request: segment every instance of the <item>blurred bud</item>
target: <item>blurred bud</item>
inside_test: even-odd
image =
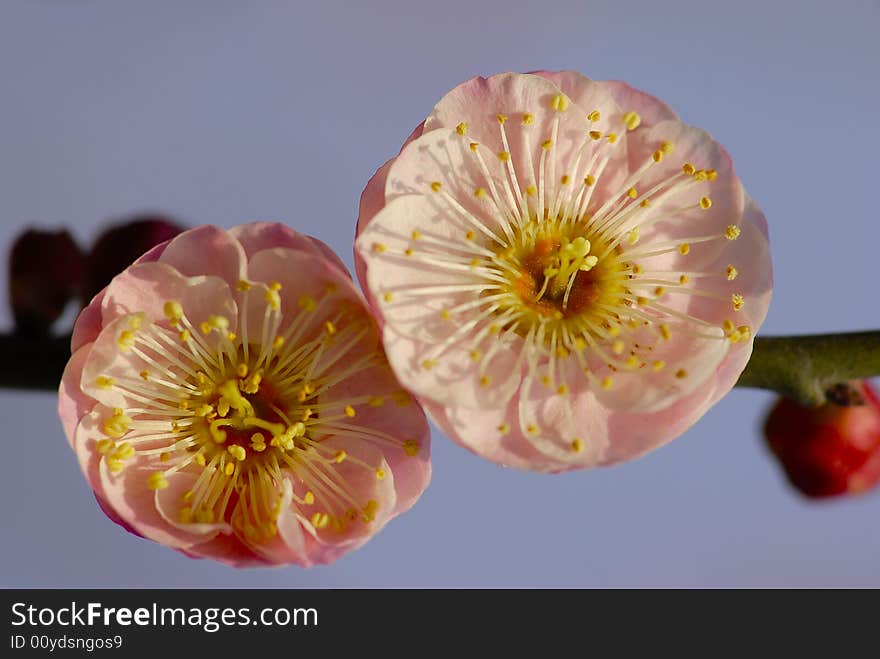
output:
[[[129,221],[114,224],[99,235],[86,259],[86,269],[82,301],[86,304],[116,276],[154,246],[172,238],[182,231],[183,227],[170,219],[159,215],[144,215],[135,217]]]
[[[83,275],[83,254],[67,230],[49,231],[30,229],[19,235],[12,246],[9,263],[9,298],[17,332],[31,334],[45,334],[62,313],[70,300],[77,296]]]
[[[814,408],[804,407],[787,398],[780,398],[770,412],[765,424],[765,435],[770,448],[780,461],[790,482],[802,493],[810,497],[824,497],[859,493],[877,485],[880,480],[880,399],[868,383],[859,381],[838,389],[832,398],[836,400]]]

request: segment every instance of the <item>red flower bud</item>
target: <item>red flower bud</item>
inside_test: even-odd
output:
[[[66,230],[48,231],[29,229],[18,236],[11,249],[9,264],[9,298],[17,332],[31,334],[43,334],[48,332],[51,326],[63,312],[67,303],[77,295],[83,274],[83,255],[72,237]]]
[[[772,409],[765,423],[765,435],[769,446],[780,461],[790,482],[802,493],[810,497],[825,497],[862,492],[880,483],[880,401],[877,394],[867,382],[856,382],[851,391],[862,404],[842,405],[830,402],[814,408],[804,407],[787,398],[780,398]]]
[[[113,277],[132,264],[135,260],[155,246],[172,238],[183,231],[183,227],[168,218],[156,215],[138,216],[127,222],[115,224],[99,235],[87,257],[83,299],[86,304],[111,281]]]

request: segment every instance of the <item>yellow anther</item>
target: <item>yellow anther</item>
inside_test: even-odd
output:
[[[409,439],[404,441],[402,447],[407,456],[412,457],[416,456],[420,450],[420,444],[415,440]]]
[[[169,483],[163,472],[152,472],[147,479],[147,487],[152,490],[157,490],[167,488]]]
[[[713,169],[708,169],[710,170],[706,170],[706,172],[707,180],[712,181],[714,181],[717,177],[718,176],[717,171]]]
[[[625,343],[622,339],[618,339],[613,342],[612,347],[612,352],[617,355],[619,355],[623,353],[625,349]]]
[[[549,151],[553,146],[553,141],[551,140],[545,140],[541,145],[542,149],[546,151]]]
[[[244,292],[249,290],[252,288],[252,284],[245,280],[239,280],[236,285],[237,291]]]
[[[365,523],[371,522],[375,519],[376,513],[378,510],[378,501],[370,499],[362,509],[362,518]]]
[[[659,286],[654,289],[654,292],[655,296],[659,298],[665,295],[666,291],[665,287]]]
[[[178,519],[180,523],[187,524],[191,523],[193,518],[192,508],[188,506],[180,508]]]
[[[107,453],[115,447],[115,442],[111,439],[102,439],[96,441],[96,448],[99,453],[103,454]]]
[[[496,116],[496,119],[498,123],[502,125],[507,121],[508,117],[507,115],[498,113]]]
[[[638,296],[636,299],[637,304],[640,306],[645,306],[645,305],[649,304],[650,300],[646,297],[642,296]]]
[[[324,324],[324,328],[325,332],[331,336],[337,334],[337,329],[333,323],[328,319]]]
[[[506,151],[502,151],[497,154],[497,156],[502,162],[506,162],[509,161],[510,157],[510,153]]]
[[[475,362],[479,362],[484,354],[480,350],[476,349],[472,349],[469,353],[470,359]]]
[[[741,232],[740,228],[735,225],[729,225],[725,231],[725,237],[729,240],[736,240],[740,236]]]
[[[607,376],[602,380],[601,385],[602,389],[607,391],[611,389],[613,385],[613,379],[611,376]]]
[[[707,196],[703,196],[700,200],[699,204],[702,209],[707,210],[712,206],[712,202],[711,198]]]
[[[104,433],[110,437],[118,439],[125,435],[130,429],[133,420],[128,416],[124,414],[123,410],[119,408],[115,408],[112,416],[104,421],[103,428]]]
[[[469,126],[467,122],[460,122],[456,127],[457,134],[463,136],[467,134]]]
[[[557,387],[557,394],[563,396],[568,394],[569,392],[569,388],[566,384],[562,384]]]
[[[742,309],[744,305],[744,297],[740,294],[732,294],[731,299],[734,309],[738,311]]]
[[[569,353],[568,349],[563,346],[558,346],[555,353],[557,357],[563,358],[568,357],[570,353]]]
[[[676,371],[675,376],[678,379],[683,379],[688,376],[687,375],[687,371],[684,369],[680,369]]]
[[[202,467],[206,466],[206,459],[203,453],[197,453],[194,458],[194,460],[197,464],[198,465]]]
[[[557,94],[552,97],[551,102],[551,108],[556,111],[561,112],[566,111],[569,106],[569,101],[568,97],[563,94]]]
[[[584,449],[584,443],[580,438],[576,438],[571,441],[571,450],[576,453],[581,453]]]
[[[535,116],[531,113],[525,112],[522,117],[522,125],[530,125],[534,124]]]
[[[234,332],[228,332],[226,336],[227,338],[230,342],[234,342],[236,340],[237,336]]]
[[[690,251],[690,245],[687,243],[683,243],[679,245],[678,250],[681,255],[687,255]]]
[[[215,520],[215,515],[213,510],[202,507],[195,514],[196,521],[200,523],[213,523]]]
[[[738,275],[738,270],[732,265],[728,265],[725,271],[727,280],[732,281],[736,279]]]
[[[281,301],[280,295],[277,290],[276,290],[270,288],[265,291],[264,295],[264,299],[271,310],[277,311],[280,309]]]
[[[171,454],[168,452],[162,452],[159,457],[161,462],[167,462],[171,459]]]
[[[441,319],[445,321],[448,321],[452,319],[452,315],[449,310],[445,309],[441,310],[440,315]]]
[[[215,410],[210,404],[204,403],[197,408],[196,408],[195,412],[196,416],[205,417],[209,415]]]
[[[687,275],[683,274],[679,276],[679,282],[681,285],[685,285],[689,282],[689,278]]]
[[[178,336],[180,341],[184,343],[188,343],[192,338],[189,330],[183,329],[185,330],[180,331]]]
[[[667,324],[660,324],[658,328],[662,338],[666,340],[669,340],[672,334],[671,330]]]
[[[477,151],[479,147],[479,143],[475,142],[471,142],[469,145],[470,150],[474,151],[475,152]]]
[[[479,378],[479,383],[482,387],[486,387],[490,386],[491,382],[491,379],[489,375],[484,375]]]
[[[125,463],[121,460],[114,458],[108,458],[106,461],[107,468],[113,473],[117,473],[122,471],[125,467]]]
[[[617,141],[618,137],[617,134],[613,133],[608,133],[605,137],[609,143],[613,144]]]
[[[644,273],[644,268],[640,264],[634,263],[631,268],[632,273],[636,275],[640,275]]]
[[[550,387],[552,383],[552,379],[547,375],[545,375],[541,377],[541,383],[546,386]]]
[[[127,352],[131,349],[135,342],[135,334],[129,330],[122,330],[117,339],[117,345],[122,352]]]
[[[511,429],[508,423],[502,423],[497,427],[497,431],[502,435],[508,435]]]
[[[570,181],[570,176],[568,175],[563,175],[560,179],[560,183],[563,185],[568,185]]]
[[[124,460],[128,460],[132,458],[136,453],[135,449],[129,442],[124,442],[117,447],[113,457]]]
[[[735,324],[729,318],[722,323],[722,328],[725,333],[729,333],[735,330]]]
[[[329,516],[325,513],[316,512],[312,515],[310,520],[313,526],[317,529],[322,529],[328,526],[330,520]]]
[[[632,187],[627,190],[626,194],[629,198],[633,199],[637,198],[638,194],[636,188]]]
[[[537,425],[532,424],[528,424],[525,428],[526,433],[530,435],[536,435],[539,433],[539,429]]]
[[[626,126],[628,130],[635,130],[641,123],[641,117],[636,111],[630,111],[625,113],[622,117],[622,123]]]
[[[378,242],[374,242],[372,246],[373,251],[377,253],[383,253],[387,250],[387,246],[383,243]]]
[[[356,413],[355,409],[352,406],[348,405],[344,407],[344,412],[347,417],[351,418],[355,417]]]
[[[312,409],[310,408],[306,408],[303,412],[301,418],[302,422],[309,420],[314,413]]]
[[[279,335],[277,336],[276,336],[272,343],[273,349],[277,350],[283,346],[285,340],[283,336]]]
[[[596,131],[594,130],[588,132],[588,135],[592,140],[597,141],[601,139],[602,135],[600,131]]]
[[[236,444],[232,444],[227,447],[227,452],[234,458],[239,461],[245,460],[246,456],[246,450],[240,445]]]
[[[692,164],[688,163],[684,163],[683,167],[682,165],[682,170],[684,174],[689,175],[689,176],[694,174],[696,170],[695,169],[695,168]]]
[[[422,361],[422,367],[426,370],[430,370],[436,366],[437,365],[437,361],[433,359],[427,359]]]
[[[479,187],[474,190],[474,196],[478,198],[482,198],[486,196],[487,193],[485,189],[481,187]]]
[[[658,372],[664,368],[666,364],[664,360],[658,360],[653,362],[652,367],[655,372]]]
[[[378,480],[384,480],[384,479],[387,475],[384,469],[378,468],[375,473]]]
[[[371,407],[381,407],[385,401],[384,397],[380,396],[372,396],[368,401],[368,405]]]
[[[435,181],[430,184],[431,189],[435,192],[439,192],[442,188],[442,183],[438,181]]]
[[[202,333],[206,335],[210,333],[212,329],[210,325],[207,321],[203,321],[200,325],[200,329]]]
[[[143,370],[139,372],[139,375],[143,380],[148,381],[150,377],[150,374],[148,370]]]
[[[468,231],[467,231],[465,235],[465,239],[469,241],[473,241],[475,239],[476,235],[474,231],[470,230]]]
[[[529,184],[525,189],[525,193],[529,196],[536,196],[537,194],[537,190],[536,186]]]
[[[751,330],[750,326],[746,325],[742,325],[737,327],[737,331],[740,335],[740,340],[743,341],[748,339],[751,335]]]
[[[308,491],[303,495],[303,500],[306,505],[310,505],[314,504],[315,500],[315,497],[313,493],[314,492]]]
[[[634,368],[639,365],[639,358],[635,355],[630,355],[625,362],[626,366],[630,368]]]
[[[342,450],[337,450],[334,455],[334,461],[338,464],[343,462],[347,457],[346,451]]]
[[[666,155],[668,155],[672,153],[674,149],[674,143],[667,141],[663,141],[660,146],[660,150]]]
[[[585,186],[590,186],[594,185],[596,180],[594,176],[592,175],[588,175],[584,178],[583,182]]]
[[[298,306],[304,310],[308,312],[314,311],[317,307],[317,303],[315,299],[310,295],[306,294],[302,294],[298,300]]]
[[[232,476],[235,470],[235,465],[231,462],[227,462],[224,468],[224,472],[226,476]]]
[[[414,250],[411,248],[406,248],[404,251],[404,255],[408,257],[412,257],[414,253]]]
[[[587,346],[587,342],[581,337],[576,337],[573,343],[573,347],[575,351],[579,353],[584,351]]]
[[[652,155],[652,160],[657,163],[661,162],[664,156],[664,152],[663,151],[658,149],[658,150],[654,151]]]
[[[170,322],[172,325],[176,325],[180,321],[183,316],[183,311],[182,306],[179,302],[172,300],[164,302],[163,308],[163,312],[165,316]]]
[[[601,117],[600,111],[598,110],[593,110],[587,115],[587,119],[591,122],[598,122]]]
[[[115,382],[114,378],[107,376],[102,375],[95,378],[94,382],[95,386],[101,389],[110,389]]]

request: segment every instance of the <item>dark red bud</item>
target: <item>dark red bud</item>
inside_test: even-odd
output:
[[[78,295],[83,275],[83,254],[67,230],[49,231],[30,229],[22,233],[14,242],[10,253],[9,268],[9,298],[17,332],[27,334],[46,334],[70,301]]]
[[[156,215],[145,215],[136,217],[128,221],[114,224],[98,236],[87,258],[83,297],[84,302],[88,303],[99,292],[118,274],[153,247],[179,234],[184,228],[171,219]]]
[[[765,423],[765,435],[769,446],[781,463],[790,482],[805,495],[811,497],[825,497],[859,493],[876,486],[880,479],[880,400],[868,382],[853,383],[852,396],[837,398],[842,402],[857,402],[862,398],[863,404],[842,405],[830,402],[815,408],[804,407],[787,398],[780,398],[770,412]]]

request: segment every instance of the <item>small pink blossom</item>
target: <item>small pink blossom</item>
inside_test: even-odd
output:
[[[529,470],[558,471],[624,462],[662,445],[685,431],[733,386],[750,356],[754,336],[765,316],[773,287],[766,221],[741,186],[727,152],[704,131],[682,123],[664,103],[623,83],[593,81],[573,72],[476,77],[447,93],[394,159],[378,170],[362,195],[356,255],[358,274],[380,319],[386,351],[397,375],[449,437],[493,461]]]
[[[401,388],[387,364],[374,322],[340,260],[322,243],[278,224],[254,223],[225,231],[209,225],[189,230],[150,251],[113,280],[79,316],[74,330],[71,359],[61,382],[59,412],[66,434],[99,504],[112,519],[137,534],[196,557],[208,557],[234,566],[327,563],[364,543],[394,517],[412,506],[430,481],[429,433],[423,412]]]

